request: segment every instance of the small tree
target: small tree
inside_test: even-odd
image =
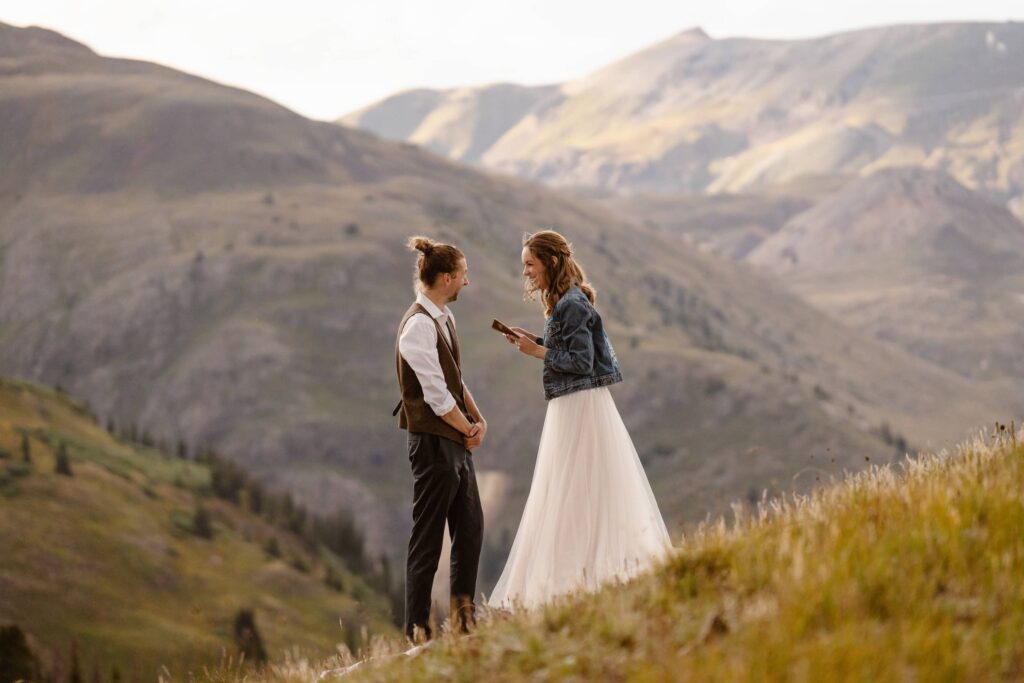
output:
[[[262,485],[255,481],[251,481],[247,483],[246,492],[246,498],[249,510],[255,514],[259,515],[263,513],[264,509],[264,491]]]
[[[39,663],[29,647],[26,636],[19,626],[13,625],[0,626],[0,681],[38,680]]]
[[[77,641],[72,640],[70,656],[71,668],[68,680],[68,683],[83,683],[78,656],[78,652]]]
[[[56,456],[55,472],[65,476],[72,477],[73,473],[71,467],[70,461],[65,444],[61,441]]]
[[[22,454],[22,461],[26,463],[32,463],[31,450],[30,443],[27,435],[23,433],[22,436],[21,448]]]
[[[344,585],[341,578],[335,573],[329,564],[326,569],[324,580],[324,584],[336,591],[342,592],[344,588]]]
[[[195,535],[207,539],[212,538],[213,534],[212,523],[210,516],[207,510],[200,504],[197,507],[193,517],[192,530]]]
[[[879,434],[882,440],[888,445],[892,445],[895,443],[892,431],[888,422],[883,422],[880,427]]]
[[[391,583],[391,575],[390,560],[386,553],[382,553],[380,557],[380,579],[382,591],[386,594],[390,594],[392,588]]]
[[[245,661],[251,662],[259,666],[267,663],[267,655],[257,628],[253,611],[246,609],[240,609],[236,615],[234,623],[234,636],[236,645],[240,654],[244,656]]]

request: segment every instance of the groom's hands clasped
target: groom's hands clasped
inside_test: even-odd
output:
[[[484,419],[479,422],[475,423],[471,426],[468,434],[464,436],[464,445],[467,450],[472,450],[480,446],[484,439],[487,429],[487,424]]]

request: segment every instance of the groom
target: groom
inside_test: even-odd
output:
[[[416,299],[400,322],[396,344],[396,360],[401,400],[394,413],[400,413],[399,426],[408,431],[408,451],[414,478],[413,523],[407,558],[405,631],[411,641],[433,636],[430,625],[431,589],[441,552],[446,520],[452,543],[450,569],[452,623],[464,633],[474,625],[474,598],[483,530],[483,517],[471,451],[482,444],[488,427],[462,378],[460,347],[453,316],[447,304],[456,301],[462,288],[468,285],[466,258],[458,248],[421,237],[412,237],[407,246],[420,252],[416,267]]]

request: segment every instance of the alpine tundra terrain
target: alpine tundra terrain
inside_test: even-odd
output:
[[[967,377],[821,312],[766,276],[582,198],[458,165],[424,150],[331,123],[310,121],[262,97],[149,63],[108,58],[44,28],[0,28],[0,341],[0,374],[58,386],[84,398],[100,421],[192,455],[212,447],[319,513],[350,509],[365,529],[372,549],[400,554],[409,522],[410,479],[403,436],[390,414],[397,400],[394,360],[395,326],[412,298],[412,254],[403,247],[408,235],[422,233],[460,245],[468,256],[470,285],[453,306],[463,346],[466,379],[490,424],[487,442],[474,456],[479,470],[505,498],[502,516],[488,521],[483,587],[500,566],[524,500],[544,413],[539,364],[516,353],[488,327],[493,317],[537,331],[543,323],[538,303],[522,301],[519,256],[522,233],[550,226],[568,234],[598,290],[598,305],[608,324],[627,381],[613,389],[667,519],[675,529],[728,509],[731,502],[809,488],[833,473],[891,459],[911,449],[948,443],[1022,403],[1016,385],[1002,377]]]

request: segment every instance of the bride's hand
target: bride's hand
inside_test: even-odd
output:
[[[524,334],[520,332],[517,337],[506,336],[511,343],[515,344],[519,351],[525,354],[543,360],[546,348],[535,343],[534,338],[528,333]]]

